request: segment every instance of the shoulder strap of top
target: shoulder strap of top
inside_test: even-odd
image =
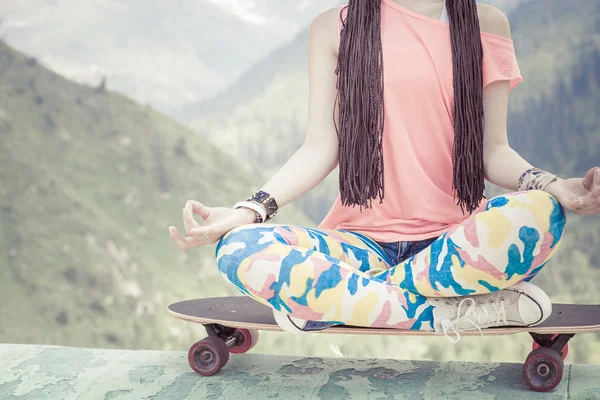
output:
[[[440,18],[441,21],[445,22],[449,22],[446,5],[446,0],[444,0],[444,2],[442,12]]]

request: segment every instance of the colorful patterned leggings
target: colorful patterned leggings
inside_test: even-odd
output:
[[[305,320],[334,322],[356,326],[424,330],[432,330],[432,308],[427,301],[427,297],[448,297],[490,293],[532,278],[539,272],[557,250],[565,225],[565,211],[553,197],[542,191],[530,191],[503,195],[490,200],[474,214],[439,237],[426,242],[408,242],[418,247],[420,243],[427,246],[397,265],[379,244],[363,235],[347,231],[321,230],[279,225],[247,225],[236,228],[223,237],[217,247],[218,268],[223,277],[243,293],[268,306]]]

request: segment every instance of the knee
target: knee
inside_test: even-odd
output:
[[[218,260],[223,256],[232,253],[233,248],[241,248],[246,247],[248,243],[252,240],[252,236],[251,232],[252,228],[252,225],[243,225],[233,229],[228,232],[221,238],[217,244],[215,254]]]
[[[259,252],[273,243],[275,239],[273,227],[253,224],[236,227],[229,232],[217,243],[215,254],[219,269],[223,272],[233,265],[237,266],[241,261],[250,256]]]
[[[233,243],[237,241],[244,240],[245,232],[251,229],[252,225],[243,225],[235,228],[229,231],[225,234],[223,236],[219,241],[217,245],[217,248]]]
[[[543,191],[535,190],[531,191],[513,193],[497,197],[489,201],[486,208],[488,210],[495,209],[500,209],[505,218],[509,219],[512,224],[520,225],[529,229],[534,228],[543,236],[549,233],[554,237],[554,245],[562,238],[566,221],[566,216],[565,211],[558,201],[551,195]]]

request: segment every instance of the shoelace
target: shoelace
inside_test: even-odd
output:
[[[470,318],[477,306],[474,299],[467,298],[462,300],[458,305],[456,317],[452,320],[442,320],[441,323],[444,336],[452,343],[456,344],[460,339],[460,334],[457,328],[458,325],[465,322],[476,328],[483,337],[482,327],[483,329],[492,325],[497,326],[502,322],[507,325],[506,312],[504,306],[504,301],[502,298],[497,306],[495,302],[490,302],[492,311],[496,313],[496,320],[494,324],[491,323],[492,319],[487,309],[482,304],[481,309],[486,318],[486,323],[479,323],[479,316],[481,315],[481,311],[475,315],[475,321]],[[461,318],[461,312],[462,308],[465,303],[468,303],[463,315]],[[447,333],[450,331],[454,333],[454,338]]]

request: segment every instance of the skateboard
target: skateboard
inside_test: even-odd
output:
[[[212,376],[228,363],[230,354],[242,354],[250,350],[258,341],[258,330],[284,332],[276,323],[273,313],[273,309],[245,296],[237,296],[191,300],[175,303],[168,307],[169,314],[176,318],[202,324],[206,329],[208,336],[191,346],[188,353],[188,360],[192,369],[202,376]],[[523,376],[528,385],[535,391],[550,391],[558,385],[562,378],[565,358],[568,352],[568,342],[576,334],[583,333],[600,332],[600,305],[553,304],[553,315],[541,324],[533,327],[508,327],[490,328],[482,330],[482,335],[506,335],[520,333],[529,333],[533,339],[532,350],[523,365]],[[356,327],[345,325],[328,327],[324,330],[310,333],[320,334],[427,336],[440,336],[434,332],[427,331]],[[480,331],[462,331],[460,336],[480,336]]]

